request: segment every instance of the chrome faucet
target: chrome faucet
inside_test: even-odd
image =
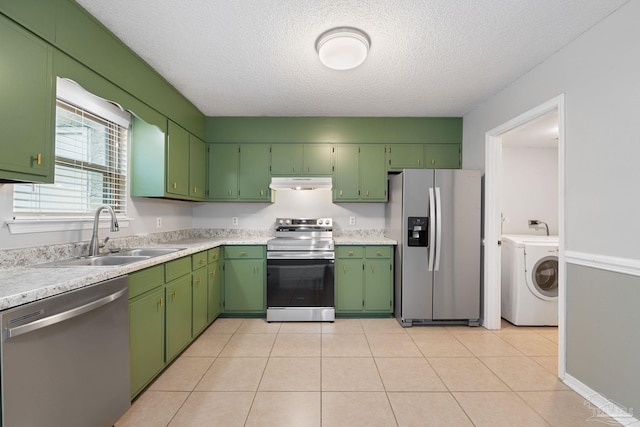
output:
[[[108,205],[103,205],[98,207],[95,214],[93,228],[93,232],[89,248],[89,256],[94,256],[98,255],[99,249],[105,246],[107,241],[110,238],[108,237],[101,243],[99,242],[98,233],[99,219],[101,211],[106,209],[110,215],[111,219],[110,230],[113,232],[119,231],[119,227],[114,210]]]
[[[536,227],[542,224],[546,227],[546,233],[548,237],[549,235],[549,228],[546,222],[538,220],[529,220],[528,223],[529,227],[534,226]]]

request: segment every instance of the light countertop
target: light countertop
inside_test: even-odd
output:
[[[100,267],[96,266],[78,267],[38,267],[30,266],[13,268],[2,270],[0,276],[0,310],[3,310],[94,284],[106,280],[199,252],[224,245],[265,245],[271,237],[229,237],[219,238],[211,237],[180,240],[151,245],[147,247],[164,247],[185,248],[179,251],[120,266]],[[336,245],[396,245],[395,241],[382,237],[359,237],[350,236],[333,238]]]

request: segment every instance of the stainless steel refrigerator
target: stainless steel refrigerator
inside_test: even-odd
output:
[[[479,325],[481,284],[480,267],[481,241],[481,173],[477,170],[450,170],[406,169],[398,174],[389,176],[389,200],[385,209],[385,236],[398,241],[395,257],[395,316],[403,326],[434,323],[462,323],[472,325]]]

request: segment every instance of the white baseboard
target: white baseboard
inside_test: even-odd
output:
[[[567,263],[590,267],[619,273],[628,274],[636,276],[640,276],[640,260],[586,253],[574,251],[566,250],[564,254],[564,258]]]
[[[593,409],[593,416],[586,421],[598,421],[607,424],[604,415],[609,416],[619,423],[626,427],[640,427],[640,420],[633,417],[633,408],[626,408],[615,402],[608,399],[584,384],[566,372],[564,379],[564,383],[586,399],[585,405],[590,405]]]

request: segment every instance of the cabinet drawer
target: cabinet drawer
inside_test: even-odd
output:
[[[212,263],[218,261],[220,258],[220,249],[218,246],[217,248],[209,249],[208,252],[208,263]]]
[[[359,246],[337,246],[336,249],[336,254],[338,258],[363,258],[363,247]]]
[[[243,258],[265,258],[265,246],[225,246],[224,250],[224,254],[225,258],[230,259]]]
[[[208,256],[207,251],[202,251],[191,256],[192,264],[192,270],[195,270],[202,267],[206,266],[208,262]]]
[[[185,257],[174,260],[165,263],[165,281],[168,282],[187,274],[191,273],[191,259],[190,255]]]
[[[148,291],[164,284],[164,274],[163,265],[158,265],[143,270],[132,273],[129,276],[129,300]]]
[[[392,251],[392,246],[365,246],[365,258],[390,258]]]

